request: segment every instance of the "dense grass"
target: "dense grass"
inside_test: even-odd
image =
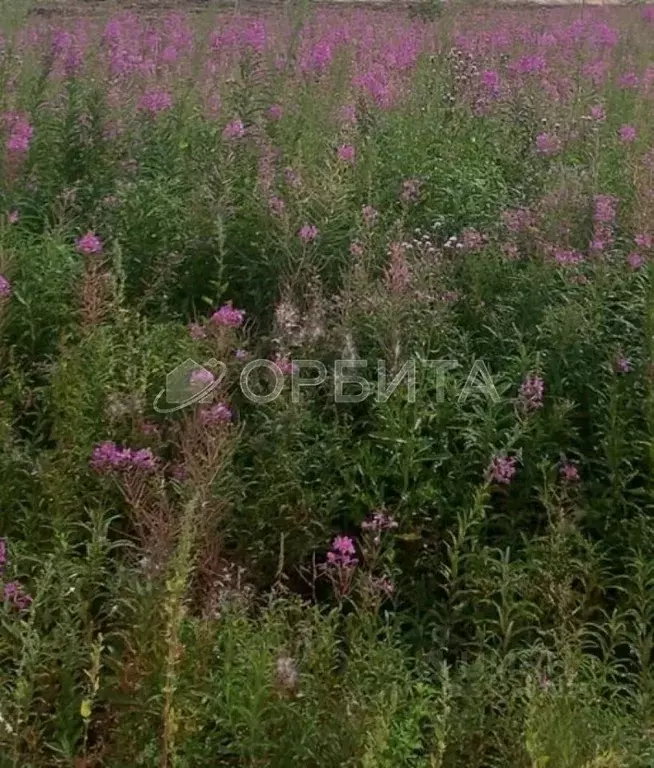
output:
[[[475,768],[652,768],[654,603],[654,224],[654,9],[489,11],[453,9],[433,19],[375,11],[314,12],[299,6],[269,17],[167,15],[153,21],[129,15],[57,26],[28,21],[6,5],[0,49],[0,563],[4,600],[0,615],[0,766],[270,766]],[[226,372],[202,402],[162,413],[162,389],[200,392],[211,378],[168,375],[189,359]],[[244,394],[241,372],[256,359],[276,361],[282,392],[266,403]],[[371,396],[339,398],[338,360],[367,364]],[[388,381],[415,366],[415,399],[403,381],[386,400],[378,365]],[[248,379],[258,394],[271,390],[261,368]],[[298,377],[313,378],[322,362],[325,381],[298,389]]]

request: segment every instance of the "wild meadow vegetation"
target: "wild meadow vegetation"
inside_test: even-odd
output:
[[[653,768],[654,753],[654,7],[478,10],[454,7],[439,15],[296,7],[260,16],[221,13],[43,19],[5,3],[0,26],[0,766],[343,768]],[[195,397],[169,400],[172,384]]]

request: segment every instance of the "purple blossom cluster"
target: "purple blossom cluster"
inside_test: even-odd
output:
[[[356,549],[353,541],[350,537],[340,535],[335,537],[327,554],[327,561],[329,565],[347,569],[356,567],[358,560],[356,557]]]
[[[144,93],[139,102],[139,108],[144,111],[156,116],[163,112],[170,110],[173,105],[173,99],[170,93],[166,91],[158,89],[149,89]]]
[[[227,327],[238,328],[244,324],[245,314],[244,310],[234,308],[231,301],[223,305],[215,312],[210,316],[210,321],[213,325]]]
[[[345,163],[350,164],[354,164],[355,160],[355,147],[350,144],[344,144],[339,147],[337,151],[338,159]]]
[[[76,248],[78,252],[87,255],[97,255],[102,253],[103,249],[103,244],[101,239],[92,231],[88,231],[76,241]]]
[[[496,483],[504,485],[510,484],[517,471],[517,457],[511,457],[500,455],[496,455],[491,461],[489,469],[489,474],[490,480]]]
[[[536,150],[538,154],[547,157],[553,156],[559,153],[562,149],[562,142],[557,136],[547,132],[542,132],[536,138]]]
[[[594,197],[594,212],[593,216],[594,226],[591,244],[591,250],[597,253],[602,253],[614,243],[614,232],[613,230],[617,216],[617,211],[619,200],[615,196],[602,194]]]
[[[27,610],[34,599],[30,596],[18,580],[13,581],[4,583],[2,588],[4,602],[9,604],[19,610]],[[6,539],[0,537],[0,579],[4,574],[8,561],[7,544]]]
[[[230,408],[225,403],[218,403],[208,408],[200,411],[200,420],[203,426],[212,426],[220,424],[226,424],[231,422],[233,418],[233,414]]]
[[[123,472],[133,469],[149,473],[157,470],[157,461],[149,448],[140,449],[122,448],[112,441],[104,441],[95,446],[92,452],[90,463],[91,468],[98,473],[104,474],[116,471]]]
[[[319,234],[318,228],[314,225],[308,224],[304,224],[300,229],[298,233],[299,238],[305,243],[310,243],[316,240]]]
[[[223,138],[230,140],[241,138],[245,136],[246,130],[243,121],[240,119],[234,119],[225,126],[222,133]]]
[[[11,297],[12,293],[12,284],[4,275],[0,274],[0,300],[5,300]]]
[[[566,461],[562,463],[559,470],[562,480],[567,483],[575,483],[579,481],[580,477],[579,471],[578,467],[574,464]]]
[[[34,134],[34,129],[29,120],[25,115],[15,112],[7,112],[2,115],[0,120],[4,125],[6,133],[6,148],[9,153],[18,154],[22,154],[27,152],[30,146],[32,138]]]
[[[19,581],[12,581],[3,585],[3,595],[4,601],[19,610],[27,610],[33,601],[33,599],[25,590]]]
[[[544,380],[540,377],[536,375],[528,375],[521,385],[519,394],[520,402],[524,409],[528,411],[536,410],[542,408],[544,395]]]

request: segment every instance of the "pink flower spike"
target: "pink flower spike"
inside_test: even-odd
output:
[[[529,375],[524,380],[520,388],[520,400],[525,410],[536,410],[543,407],[544,385],[544,380],[538,376]]]
[[[299,238],[304,242],[307,243],[313,242],[319,235],[319,231],[315,225],[304,224],[301,228],[298,233]]]
[[[150,113],[151,115],[156,116],[162,112],[170,110],[173,105],[173,101],[172,97],[168,92],[160,90],[149,90],[144,94],[139,102],[139,109]]]
[[[560,468],[560,474],[563,480],[570,483],[579,481],[580,477],[578,467],[570,462],[564,462]]]
[[[245,312],[242,310],[233,308],[231,300],[225,304],[211,316],[210,321],[215,325],[237,328],[242,326],[245,318]]]
[[[339,146],[337,153],[339,160],[346,163],[350,164],[354,164],[355,158],[355,146],[347,144]]]
[[[103,248],[103,244],[100,238],[95,234],[91,230],[77,240],[76,245],[77,251],[83,254],[89,255],[102,253]]]
[[[267,113],[270,120],[277,121],[281,119],[283,115],[283,111],[281,106],[277,104],[272,104],[269,108]]]
[[[230,408],[223,403],[219,403],[209,408],[200,412],[200,417],[201,423],[205,426],[212,426],[218,424],[223,424],[230,423],[233,418],[233,414]]]
[[[637,132],[635,128],[630,125],[626,124],[621,126],[619,133],[620,139],[623,143],[631,143],[635,141],[637,136]]]
[[[235,119],[227,124],[223,130],[222,135],[224,139],[238,139],[243,137],[246,132],[243,122],[239,119]]]
[[[12,292],[12,286],[10,282],[4,275],[0,274],[0,300],[7,299],[11,296]]]
[[[606,118],[606,114],[603,106],[599,105],[591,106],[590,112],[590,116],[593,120],[598,121],[604,121]]]
[[[627,257],[627,262],[632,271],[636,271],[640,269],[645,263],[645,258],[640,254],[636,252],[631,252]]]
[[[557,136],[547,133],[540,133],[536,139],[536,149],[538,154],[548,157],[556,154],[561,151],[562,147],[561,141]]]
[[[500,484],[509,485],[516,472],[517,457],[507,457],[502,455],[493,457],[489,470],[490,479]]]

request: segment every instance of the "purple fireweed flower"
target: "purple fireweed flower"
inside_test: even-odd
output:
[[[228,123],[223,130],[222,135],[224,139],[235,139],[242,138],[246,133],[245,127],[241,119],[235,119]]]
[[[635,271],[641,268],[645,263],[645,258],[640,254],[636,252],[631,252],[627,257],[627,262],[630,268]]]
[[[230,408],[224,403],[218,403],[207,409],[200,411],[200,421],[205,426],[212,426],[218,424],[223,424],[231,422],[233,417],[233,414]]]
[[[133,467],[149,471],[154,471],[156,468],[156,460],[149,448],[145,448],[132,451],[130,451],[128,463]]]
[[[235,356],[237,360],[242,361],[246,360],[248,357],[248,352],[244,349],[237,349],[235,352]]]
[[[557,136],[545,132],[538,135],[536,139],[536,150],[538,154],[548,157],[556,154],[562,150],[562,144],[560,140]]]
[[[556,263],[562,266],[573,266],[583,262],[583,256],[579,251],[556,248],[553,251],[553,258]]]
[[[614,366],[616,373],[628,373],[632,371],[632,365],[629,359],[621,355],[618,355],[615,360]]]
[[[113,471],[123,471],[133,468],[149,471],[156,470],[156,461],[150,449],[133,450],[128,448],[121,448],[112,441],[105,441],[95,446],[92,452],[90,463],[91,468],[98,473],[107,473]]]
[[[165,91],[153,89],[146,92],[141,98],[139,102],[139,109],[146,111],[155,116],[160,113],[171,109],[173,105],[173,100],[171,94]]]
[[[103,249],[103,242],[94,232],[90,231],[76,240],[76,248],[79,253],[90,255],[91,254],[100,254]]]
[[[174,45],[169,45],[164,48],[161,54],[161,61],[165,63],[173,63],[178,60],[179,53],[177,49]]]
[[[0,274],[0,300],[7,299],[11,296],[12,292],[12,286],[10,282],[4,275]]]
[[[517,458],[498,455],[492,459],[489,469],[489,475],[491,480],[497,483],[506,485],[510,484],[516,472],[516,468]]]
[[[355,241],[350,244],[349,251],[351,255],[357,258],[361,257],[364,253],[364,248],[359,242]]]
[[[641,248],[647,249],[651,248],[653,243],[652,236],[648,234],[639,234],[634,237],[634,241],[637,246]]]
[[[231,300],[218,309],[211,317],[210,320],[213,324],[226,327],[238,328],[243,325],[245,314],[244,310],[233,308]]]
[[[0,537],[0,574],[3,574],[7,561],[7,551],[6,540],[2,537]]]
[[[353,540],[349,537],[339,535],[333,539],[330,551],[327,554],[327,560],[329,564],[339,567],[349,568],[356,566],[358,562],[357,558],[355,557],[356,551]]]
[[[18,222],[20,217],[19,211],[14,209],[14,210],[9,211],[7,215],[7,220],[9,224],[14,224]]]
[[[340,146],[337,151],[338,159],[345,163],[354,164],[356,151],[354,146],[349,144],[345,144]]]
[[[13,581],[4,585],[3,592],[3,600],[19,610],[26,610],[33,601],[31,596],[26,593],[22,585],[17,581]]]
[[[596,195],[594,198],[594,218],[595,222],[600,223],[609,224],[615,221],[617,214],[617,207],[619,202],[618,198],[612,195]]]
[[[191,373],[190,380],[191,386],[203,389],[209,386],[215,381],[215,377],[209,370],[202,368],[198,368]]]
[[[483,86],[494,94],[499,93],[500,79],[499,74],[493,70],[485,70],[481,75],[480,79]]]
[[[613,243],[614,237],[611,228],[603,225],[597,225],[594,230],[592,239],[590,243],[590,250],[600,253],[602,252]]]
[[[594,120],[600,122],[604,121],[606,118],[606,113],[604,107],[601,105],[593,105],[590,110],[590,117]]]
[[[6,143],[7,150],[12,153],[24,153],[28,151],[34,132],[33,128],[28,119],[16,113],[6,113],[3,117],[5,122],[8,126],[8,135]]]
[[[630,143],[634,142],[637,136],[636,128],[630,125],[626,124],[621,126],[619,133],[620,140],[624,143]]]
[[[626,89],[630,89],[637,88],[640,82],[638,75],[634,72],[630,72],[622,75],[619,80],[619,84],[621,88]]]
[[[117,467],[124,461],[124,457],[123,453],[113,441],[105,441],[95,446],[92,452],[90,462],[91,468],[98,472],[104,472]]]
[[[317,227],[309,224],[304,224],[300,229],[298,233],[299,238],[305,243],[309,243],[314,241],[319,235],[319,231]]]
[[[559,470],[561,478],[566,482],[577,482],[580,478],[579,471],[577,466],[569,462],[563,462],[561,465]]]
[[[277,104],[272,104],[269,108],[267,113],[270,120],[277,121],[281,119],[283,115],[283,111],[281,106]]]
[[[528,375],[524,380],[520,388],[520,401],[523,407],[527,410],[535,410],[539,409],[543,406],[544,386],[544,381],[540,376]]]

